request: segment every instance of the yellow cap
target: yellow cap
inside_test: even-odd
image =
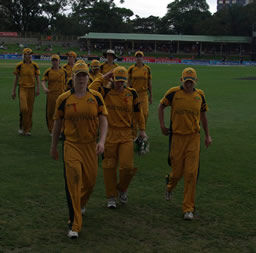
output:
[[[88,74],[89,73],[89,69],[87,64],[83,63],[77,63],[73,66],[72,70],[72,74],[77,75],[79,73],[83,72]]]
[[[32,49],[28,48],[24,48],[23,53],[25,55],[29,55],[33,54]]]
[[[190,68],[185,68],[182,73],[182,81],[184,82],[188,80],[190,80],[194,82],[198,81],[197,80],[197,74],[195,70],[195,69],[188,67]]]
[[[72,57],[77,58],[77,54],[73,51],[71,51],[67,53],[67,56],[74,56]]]
[[[80,63],[82,63],[86,64],[86,62],[84,60],[80,59],[76,61],[75,64]]]
[[[124,67],[118,66],[120,67],[116,67],[113,71],[114,82],[115,81],[122,81],[127,82],[128,76],[128,72],[126,68]]]
[[[142,51],[138,51],[135,53],[135,57],[138,57],[136,56],[141,55],[143,57],[144,57],[144,53]]]
[[[92,60],[91,64],[90,65],[92,69],[95,69],[100,68],[100,62],[97,60]]]
[[[60,59],[60,58],[58,54],[54,54],[51,56],[51,60],[55,59],[59,61]]]

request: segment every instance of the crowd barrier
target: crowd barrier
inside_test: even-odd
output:
[[[168,64],[177,64],[198,65],[219,65],[234,66],[232,65],[256,66],[256,62],[252,61],[231,61],[225,60],[227,61],[215,60],[200,60],[188,59],[168,58],[164,58],[144,57],[144,62],[147,63]],[[16,54],[0,54],[0,59],[13,60],[22,60],[22,55]],[[116,60],[120,62],[134,63],[137,59],[134,57],[120,57]],[[93,56],[88,56],[86,57],[78,57],[78,59],[82,59],[86,61],[87,62],[96,59],[101,61],[105,61],[103,57]],[[32,58],[34,60],[41,60],[50,61],[51,57],[48,55],[33,55]],[[62,56],[63,55],[60,56],[61,60],[67,60],[67,56]]]

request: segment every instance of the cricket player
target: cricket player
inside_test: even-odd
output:
[[[67,58],[68,62],[61,67],[64,68],[66,71],[68,75],[68,78],[70,78],[72,74],[72,69],[76,61],[77,55],[74,51],[71,51],[66,54],[67,56]]]
[[[197,81],[197,74],[194,68],[185,68],[182,73],[181,81],[182,85],[169,89],[161,100],[159,105],[158,112],[161,130],[163,135],[169,135],[170,144],[169,145],[169,165],[173,168],[167,179],[166,197],[167,201],[171,199],[173,189],[174,189],[180,179],[184,176],[184,198],[182,208],[185,221],[194,219],[196,185],[197,181],[199,165],[200,141],[200,122],[201,120],[205,135],[205,144],[207,148],[212,142],[212,141],[208,128],[208,122],[206,114],[208,107],[206,103],[205,96],[203,91],[194,87]],[[170,118],[171,122],[170,128],[165,128],[164,111],[167,106],[171,106],[171,114]]]
[[[97,90],[103,95],[108,112],[108,121],[109,127],[105,147],[102,164],[107,201],[107,208],[117,208],[116,201],[117,196],[121,204],[126,204],[128,200],[127,190],[129,185],[137,170],[134,166],[133,136],[132,133],[132,123],[136,117],[139,124],[140,133],[139,134],[142,138],[146,138],[145,127],[145,123],[138,99],[138,95],[134,89],[125,87],[128,77],[127,68],[118,66],[112,71],[95,80],[89,87],[89,88]],[[113,75],[113,84],[111,88],[103,87],[101,83],[104,79],[109,80]],[[117,169],[119,165],[119,179],[117,182]]]
[[[12,92],[12,99],[16,99],[16,90],[17,84],[19,87],[19,92],[18,92],[20,108],[20,121],[19,128],[18,132],[20,135],[31,136],[32,122],[32,116],[34,103],[35,95],[38,96],[40,93],[40,80],[39,76],[40,74],[40,70],[38,64],[32,61],[32,57],[33,51],[29,48],[25,48],[23,51],[23,61],[17,64],[14,73],[15,77]],[[35,89],[35,83],[36,85],[36,92]]]
[[[134,88],[138,94],[140,104],[141,102],[141,104],[142,109],[145,120],[146,124],[149,112],[149,104],[152,104],[152,77],[151,70],[149,66],[143,63],[143,61],[144,53],[141,51],[137,51],[135,54],[136,59],[136,63],[129,67],[128,70],[128,79],[129,87]],[[137,122],[134,122],[134,136],[136,140],[137,134]]]
[[[60,67],[60,59],[59,55],[55,54],[54,53],[51,57],[51,59],[52,67],[47,69],[44,73],[41,84],[44,91],[47,96],[46,109],[46,119],[47,125],[50,135],[52,135],[52,131],[53,127],[54,119],[53,120],[55,110],[56,102],[57,98],[64,92],[65,86],[67,79],[67,73],[64,69]],[[46,86],[46,82],[48,82],[48,87]]]
[[[73,84],[72,76],[68,78],[65,85],[65,91],[71,90],[73,87],[74,89]],[[86,64],[86,62],[84,60],[80,59],[75,62],[77,63],[82,63]]]
[[[93,82],[96,78],[101,77],[103,75],[100,71],[100,62],[97,60],[92,60],[91,64],[90,65],[89,80],[89,84]]]
[[[100,65],[100,72],[103,74],[105,74],[109,72],[113,69],[117,67],[119,65],[114,62],[114,61],[117,57],[114,50],[109,49],[109,50],[106,51],[103,55],[106,59],[106,61]]]
[[[79,63],[74,65],[72,72],[72,76],[75,88],[60,95],[56,103],[55,121],[53,131],[51,150],[51,156],[57,160],[58,156],[57,144],[62,128],[64,132],[64,148],[63,152],[65,168],[64,174],[65,178],[66,193],[69,212],[69,227],[68,238],[77,238],[82,228],[82,211],[85,207],[88,200],[93,190],[96,181],[98,162],[98,157],[104,150],[104,145],[107,132],[107,112],[104,101],[100,93],[96,91],[87,88],[89,76],[89,70],[87,64]],[[98,138],[98,132],[100,133]]]

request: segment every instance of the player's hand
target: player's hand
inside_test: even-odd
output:
[[[38,88],[36,91],[36,95],[37,97],[40,93],[40,90]]]
[[[16,97],[16,91],[13,91],[12,94],[12,99],[15,99]]]
[[[166,136],[168,136],[170,132],[170,130],[164,126],[162,127],[161,128],[162,134]]]
[[[51,157],[55,160],[58,160],[59,155],[58,152],[57,148],[55,148],[51,147],[50,152]]]
[[[211,145],[212,141],[212,140],[211,136],[205,136],[205,145],[207,148]]]
[[[110,80],[113,76],[113,68],[112,70],[103,75],[103,78],[106,80]]]
[[[49,93],[49,89],[47,88],[44,89],[45,94],[48,94]]]
[[[141,137],[143,139],[147,139],[147,135],[145,131],[144,130],[140,130],[139,133],[139,137]]]
[[[96,149],[96,154],[99,155],[103,153],[104,151],[104,144],[103,144],[99,142],[98,144],[97,142]]]
[[[152,102],[152,97],[149,97],[149,103],[151,106]]]

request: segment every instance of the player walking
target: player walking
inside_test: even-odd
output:
[[[128,199],[127,192],[128,187],[137,170],[134,166],[133,135],[132,137],[132,123],[135,117],[139,123],[140,132],[139,134],[142,138],[146,138],[145,127],[145,123],[143,115],[139,105],[137,93],[134,89],[125,87],[128,75],[126,67],[116,67],[113,71],[106,74],[101,78],[95,80],[89,87],[99,91],[103,96],[109,113],[108,116],[108,121],[109,127],[105,147],[102,164],[107,201],[107,208],[116,208],[116,197],[119,196],[119,201],[123,204],[127,203]],[[102,83],[104,79],[108,80],[113,74],[113,84],[111,88],[103,87]],[[119,182],[117,182],[117,168],[119,164]]]
[[[200,122],[201,120],[205,135],[205,144],[207,148],[212,142],[211,136],[209,135],[208,124],[206,113],[208,109],[203,90],[193,88],[197,81],[197,76],[196,71],[192,68],[187,68],[183,70],[181,79],[182,85],[169,89],[161,100],[159,106],[158,112],[161,130],[164,135],[169,135],[170,142],[169,145],[170,149],[169,154],[169,164],[172,168],[171,174],[169,174],[166,191],[166,199],[170,200],[173,190],[181,178],[184,177],[184,198],[182,208],[185,220],[191,220],[194,218],[195,202],[195,195],[199,164],[200,140]],[[164,110],[167,106],[171,106],[171,123],[170,128],[165,128],[164,114]]]
[[[54,119],[53,120],[55,109],[57,97],[64,92],[65,85],[67,78],[67,73],[64,69],[60,67],[60,59],[59,55],[55,54],[54,53],[51,57],[51,59],[52,67],[47,69],[44,74],[41,82],[43,89],[47,96],[46,109],[46,120],[48,129],[51,136],[53,127]],[[48,82],[48,87],[46,87],[46,82]]]
[[[96,181],[98,162],[97,155],[103,153],[105,140],[107,131],[107,112],[104,101],[100,93],[87,88],[89,70],[87,64],[79,63],[74,65],[72,73],[75,88],[60,95],[56,103],[56,111],[55,115],[56,119],[54,124],[51,149],[51,155],[54,159],[58,159],[57,144],[62,128],[64,132],[64,149],[65,177],[66,193],[69,210],[69,225],[70,229],[68,233],[68,238],[77,238],[82,228],[82,212],[93,190]],[[100,133],[98,144],[96,141],[98,133],[98,128]]]
[[[12,98],[15,99],[16,97],[16,88],[19,84],[19,91],[18,96],[19,94],[20,114],[20,121],[18,133],[21,135],[30,136],[32,127],[32,116],[34,103],[35,95],[38,96],[40,93],[40,77],[39,79],[40,72],[38,64],[32,61],[32,57],[33,51],[29,48],[25,48],[23,51],[23,61],[17,64],[14,72],[15,76],[12,92]],[[36,84],[36,92],[35,89],[35,82]]]

